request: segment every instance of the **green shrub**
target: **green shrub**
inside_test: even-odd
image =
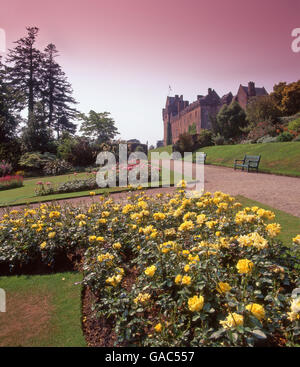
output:
[[[49,161],[44,165],[43,170],[44,174],[47,175],[60,175],[68,172],[72,169],[72,165],[64,160],[56,159],[55,160]]]
[[[197,131],[196,124],[194,123],[188,127],[188,131],[190,135],[191,134],[192,135],[197,133]]]
[[[217,145],[224,145],[225,142],[225,138],[221,135],[218,133],[213,139],[214,144]]]
[[[277,141],[280,142],[287,142],[293,140],[293,135],[291,133],[287,132],[285,132],[281,133],[277,138]]]
[[[289,121],[288,128],[291,132],[292,131],[300,132],[300,118],[299,118],[295,120],[294,120],[290,122]]]
[[[39,152],[27,152],[20,157],[19,164],[20,166],[34,170],[42,170],[45,164],[56,159],[56,155],[47,152],[43,153],[43,154]]]

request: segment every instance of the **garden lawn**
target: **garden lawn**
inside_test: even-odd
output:
[[[294,176],[300,176],[300,142],[284,142],[280,143],[243,144],[206,147],[198,150],[207,153],[206,163],[209,164],[224,166],[229,167],[233,167],[235,159],[243,159],[245,154],[254,155],[261,155],[261,159],[259,167],[259,171],[262,172]]]
[[[151,150],[149,150],[148,155],[149,160],[151,158],[150,153],[155,152],[160,152],[158,153],[166,152],[170,154],[172,153],[172,145],[170,145],[161,147]]]
[[[278,237],[283,243],[283,244],[287,246],[291,246],[293,238],[300,233],[300,218],[292,215],[280,210],[275,209],[269,206],[245,197],[239,195],[235,198],[244,206],[257,206],[264,209],[273,211],[276,216],[274,222],[279,223],[282,228],[280,235]]]
[[[91,190],[80,191],[76,192],[55,194],[42,196],[35,196],[34,191],[37,186],[37,182],[41,181],[45,183],[49,181],[56,184],[65,182],[74,177],[72,174],[65,174],[67,175],[51,176],[45,177],[32,179],[28,179],[24,180],[24,185],[22,187],[0,191],[0,207],[13,206],[23,204],[27,204],[39,202],[44,202],[63,199],[88,196],[90,195]],[[128,187],[114,187],[110,188],[105,188],[93,189],[92,191],[96,193],[96,195],[103,194],[126,191],[131,189]],[[175,176],[180,176],[164,167],[164,169],[167,175],[170,174],[170,185],[174,185]],[[87,177],[87,173],[78,173],[75,179],[82,179]],[[169,183],[169,181],[162,181],[160,178],[160,184],[164,184]],[[175,182],[179,182],[177,177]]]
[[[73,174],[65,174],[67,175],[52,176],[30,179],[25,179],[23,187],[12,189],[0,191],[0,207],[38,202],[55,200],[85,196],[89,195],[90,190],[68,193],[55,194],[43,196],[36,196],[34,191],[37,186],[37,182],[41,181],[44,182],[50,182],[56,184],[65,182],[74,177]],[[105,188],[101,189],[93,190],[96,194],[107,193],[116,191],[120,191],[127,190],[127,188],[118,187],[116,188]],[[75,179],[82,179],[87,177],[87,173],[78,173]]]
[[[6,291],[6,313],[0,313],[0,346],[57,346],[61,347],[72,346],[87,346],[82,332],[81,323],[81,284],[74,284],[82,281],[82,275],[79,273],[67,272],[49,275],[17,276],[0,277],[0,287]]]

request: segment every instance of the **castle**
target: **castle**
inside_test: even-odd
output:
[[[185,132],[198,133],[203,129],[211,129],[210,116],[215,116],[224,104],[229,105],[232,101],[236,101],[245,109],[251,97],[269,95],[264,87],[256,88],[254,82],[249,82],[247,87],[240,85],[236,96],[233,96],[231,92],[224,95],[221,99],[215,91],[210,88],[209,87],[207,96],[198,95],[197,100],[190,104],[189,101],[183,100],[183,96],[176,95],[173,97],[167,96],[166,105],[162,112],[164,127],[164,145],[173,144],[178,140],[180,134]]]

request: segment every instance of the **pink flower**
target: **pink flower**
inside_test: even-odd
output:
[[[35,184],[38,185],[43,185],[43,182],[41,181],[39,181]]]
[[[47,184],[48,186],[52,184],[51,182],[46,182],[46,186]]]

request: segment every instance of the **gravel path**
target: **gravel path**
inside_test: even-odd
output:
[[[279,209],[296,216],[300,217],[300,178],[250,172],[235,171],[231,168],[206,165],[204,172],[204,189],[211,192],[220,191],[233,195],[242,195],[248,198],[261,202],[274,208]],[[73,205],[83,205],[90,204],[96,198],[90,197],[75,198],[62,200],[59,203],[69,203]],[[155,195],[159,193],[166,193],[174,191],[174,188],[159,188],[146,190],[147,195]],[[117,201],[127,200],[128,192],[109,194]],[[175,161],[173,165],[174,171],[179,172],[181,171],[180,163]],[[193,163],[193,170],[195,171],[196,167]],[[33,207],[40,204],[32,204]],[[4,211],[0,209],[0,214]]]
[[[206,165],[204,171],[204,187],[205,191],[215,192],[219,190],[234,196],[237,195],[242,195],[248,198],[261,202],[274,208],[279,209],[296,216],[300,217],[300,178],[252,172],[247,172],[230,168],[210,165]],[[174,171],[180,172],[180,162],[174,162]],[[193,171],[195,171],[195,164],[193,164]]]

